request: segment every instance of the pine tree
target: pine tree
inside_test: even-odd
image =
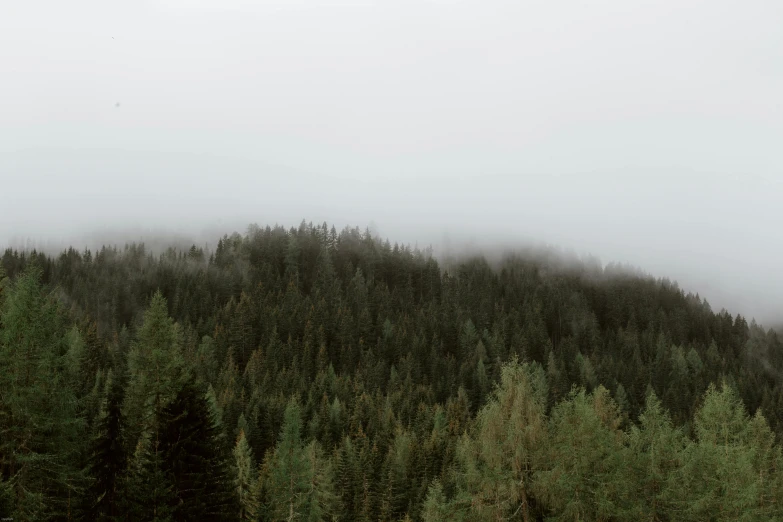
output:
[[[13,494],[12,488],[10,484],[0,478],[0,517],[5,518],[11,518],[14,509]]]
[[[360,483],[356,471],[356,454],[350,437],[345,436],[335,458],[336,466],[336,482],[337,488],[341,493],[341,501],[339,506],[340,518],[341,521],[351,521],[356,519],[357,511],[357,500],[359,496]]]
[[[243,292],[240,297],[240,301],[238,302],[231,315],[228,330],[228,339],[230,344],[235,350],[240,367],[244,367],[252,351],[256,346],[255,332],[253,326],[253,311],[256,305],[251,300],[249,296]]]
[[[0,307],[2,304],[5,296],[4,292],[5,292],[8,285],[8,279],[4,267],[0,263]]]
[[[309,480],[307,492],[308,496],[303,517],[304,521],[315,522],[333,520],[338,505],[339,499],[334,487],[334,473],[330,459],[325,456],[321,446],[315,441],[311,441],[304,449],[304,454],[309,466],[308,476]]]
[[[410,433],[400,430],[395,435],[388,451],[383,471],[383,481],[381,501],[381,520],[397,520],[404,516],[409,510],[412,499],[411,476],[410,464],[414,442]]]

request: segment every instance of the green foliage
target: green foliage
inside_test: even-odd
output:
[[[461,520],[465,517],[460,516],[451,508],[443,490],[443,486],[439,480],[435,480],[429,488],[426,499],[423,506],[422,517],[423,522],[439,522],[445,520]]]
[[[623,475],[629,452],[625,443],[626,435],[619,429],[621,418],[616,405],[605,388],[600,386],[589,396],[583,389],[573,391],[569,398],[556,406],[551,415],[546,453],[547,468],[537,473],[535,487],[538,496],[549,510],[557,514],[556,520],[603,520],[626,515],[627,481]]]
[[[253,489],[255,472],[256,469],[251,449],[245,436],[244,430],[241,430],[235,446],[233,453],[235,464],[235,478],[234,482],[240,507],[239,516],[240,520],[254,520],[258,515],[258,500],[255,496]]]
[[[651,392],[646,399],[645,408],[639,419],[639,426],[632,426],[629,434],[630,466],[628,478],[633,487],[630,491],[630,515],[641,520],[655,521],[677,518],[680,512],[680,506],[678,502],[684,454],[689,443],[681,430],[674,427],[669,414],[663,408],[655,393]]]
[[[530,520],[534,509],[532,496],[534,475],[543,465],[542,450],[547,438],[546,420],[547,386],[543,369],[537,364],[520,364],[515,361],[502,368],[500,383],[489,402],[478,413],[473,433],[464,435],[458,444],[457,457],[460,467],[457,476],[458,502],[470,515],[470,520],[479,520],[505,518],[514,513],[520,513],[524,520]]]
[[[689,447],[686,456],[686,480],[688,495],[683,500],[687,505],[690,518],[696,520],[713,517],[719,520],[758,520],[770,515],[769,501],[773,495],[768,478],[771,462],[772,435],[763,416],[759,413],[751,422],[740,399],[733,388],[724,383],[720,389],[711,384],[707,391],[701,408],[697,411],[694,422],[697,442]]]
[[[203,520],[234,520],[238,518],[239,507],[230,467],[230,454],[222,443],[220,429],[210,411],[209,405],[204,395],[191,381],[184,384],[173,401],[168,404],[162,413],[162,428],[160,450],[163,471],[171,484],[171,510],[174,521]]]
[[[0,263],[0,305],[1,307],[5,296],[5,292],[9,282],[4,268]]]
[[[104,387],[101,394],[100,408],[93,432],[88,467],[92,481],[85,493],[86,515],[90,520],[117,520],[123,517],[120,508],[120,497],[127,468],[127,458],[122,429],[124,422],[121,411],[122,393],[119,382],[113,377],[112,369],[108,369]]]
[[[250,226],[245,235],[223,236],[212,253],[193,246],[152,253],[143,244],[81,252],[70,249],[53,259],[37,252],[6,251],[0,259],[0,512],[21,520],[338,520],[342,521],[459,520],[774,520],[783,518],[783,457],[778,439],[783,433],[783,344],[777,333],[723,311],[715,314],[702,299],[682,292],[676,284],[587,260],[567,259],[553,252],[525,251],[489,262],[481,257],[435,261],[428,252],[390,244],[361,231],[303,223],[296,228]]]
[[[166,299],[156,291],[144,316],[144,320],[128,355],[129,380],[125,394],[123,413],[127,420],[126,438],[130,448],[136,447],[141,437],[146,436],[151,437],[151,444],[156,447],[160,442],[160,425],[163,410],[176,396],[182,385],[185,373],[180,344],[180,329],[168,316]]]
[[[324,455],[318,444],[314,442],[305,445],[301,438],[302,424],[300,407],[293,398],[286,407],[279,439],[275,449],[269,453],[262,470],[262,479],[266,484],[265,512],[267,517],[273,520],[306,520],[312,522],[330,519],[336,502],[331,465]]]
[[[16,520],[46,520],[58,514],[71,512],[73,503],[84,485],[84,476],[77,466],[82,447],[81,431],[84,426],[74,393],[68,382],[70,364],[67,355],[66,329],[58,303],[45,293],[40,283],[40,270],[32,266],[11,285],[3,303],[0,319],[0,396],[0,476],[8,480],[12,493],[13,515]]]
[[[130,460],[128,475],[124,485],[123,494],[123,508],[130,520],[147,520],[165,522],[173,521],[173,510],[171,506],[174,504],[173,484],[166,471],[160,445],[151,438],[150,433],[143,433],[139,439],[135,451]]]

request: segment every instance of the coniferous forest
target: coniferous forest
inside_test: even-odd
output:
[[[714,311],[701,297],[685,293],[674,283],[615,266],[531,250],[492,259],[476,256],[438,262],[430,253],[387,242],[362,231],[302,223],[298,228],[250,226],[245,235],[223,236],[213,251],[198,247],[152,253],[140,244],[81,251],[72,248],[57,255],[5,250],[0,268],[0,514],[17,522],[50,520],[459,521],[509,520],[632,521],[778,520],[783,518],[783,344],[777,334],[737,315]]]

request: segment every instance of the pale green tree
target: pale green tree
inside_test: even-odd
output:
[[[268,519],[285,521],[304,520],[310,522],[330,520],[338,499],[334,492],[334,479],[331,465],[316,442],[305,445],[302,439],[302,429],[301,408],[293,398],[287,405],[278,443],[268,457],[261,470],[261,478],[266,514]]]
[[[475,430],[461,438],[457,450],[458,469],[456,477],[458,491],[454,506],[455,513],[466,512],[469,520],[499,520],[519,515],[526,522],[534,518],[531,506],[535,475],[542,463],[542,449],[548,437],[546,418],[547,386],[544,370],[537,364],[519,363],[514,361],[502,367],[500,382],[487,404],[479,411],[476,421]],[[438,492],[433,491],[433,499],[438,499]]]
[[[258,514],[258,499],[254,496],[253,485],[256,474],[256,469],[251,449],[245,436],[244,430],[240,430],[235,447],[233,451],[236,472],[235,481],[235,485],[240,505],[240,520],[255,520]]]
[[[547,442],[547,469],[536,473],[535,490],[537,495],[553,515],[552,520],[592,520],[601,521],[627,518],[628,477],[624,474],[627,470],[628,452],[625,442],[626,435],[620,428],[622,417],[616,404],[604,386],[599,385],[590,396],[582,389],[572,391],[569,397],[554,408],[551,416]]]
[[[630,490],[631,514],[635,520],[648,521],[670,520],[677,517],[679,506],[677,502],[681,469],[684,452],[689,442],[680,429],[674,427],[670,415],[662,406],[657,396],[652,392],[647,395],[644,412],[639,416],[638,426],[632,426],[629,435],[629,447],[631,452],[629,464],[633,488]]]
[[[773,449],[773,438],[766,421],[760,413],[751,420],[735,389],[724,382],[720,388],[710,385],[694,418],[694,430],[698,440],[687,451],[682,483],[686,492],[683,501],[687,507],[687,516],[692,520],[757,520],[768,519],[774,514],[773,497],[773,484],[770,480],[770,472],[776,460]]]

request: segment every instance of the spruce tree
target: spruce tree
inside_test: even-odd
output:
[[[14,507],[12,486],[7,482],[0,478],[0,517],[4,519],[11,518]]]
[[[238,516],[238,503],[229,466],[230,453],[224,447],[219,428],[210,411],[205,395],[191,381],[184,385],[175,398],[163,409],[161,423],[162,427],[160,450],[163,471],[171,484],[170,505],[173,521],[203,520],[236,520]]]
[[[550,418],[546,457],[547,467],[537,472],[534,487],[537,496],[547,508],[556,514],[556,520],[605,520],[628,517],[628,492],[629,482],[623,474],[628,460],[628,452],[624,442],[625,435],[619,428],[622,418],[616,405],[605,388],[599,385],[590,396],[582,389],[572,391],[570,397],[555,407]]]
[[[755,456],[766,449],[760,443],[765,437],[754,437],[754,431],[761,434],[766,423],[760,415],[755,424],[751,421],[735,389],[724,382],[720,389],[711,384],[704,396],[703,404],[695,414],[694,427],[697,437],[697,443],[690,446],[685,458],[683,489],[688,492],[682,500],[687,503],[689,517],[694,520],[710,517],[717,520],[735,520],[750,516],[759,519],[761,514],[766,511],[764,484],[764,476],[769,467],[762,457],[760,462]],[[764,463],[762,469],[756,469],[760,463]]]
[[[440,481],[435,479],[428,489],[427,495],[423,506],[422,517],[423,522],[440,522],[446,520],[454,520],[455,522],[464,519],[461,513],[451,508],[443,490],[443,487]]]
[[[159,290],[153,296],[149,306],[144,315],[144,321],[131,348],[128,358],[129,381],[124,401],[123,413],[127,421],[127,440],[131,447],[135,448],[142,434],[149,430],[154,447],[159,444],[159,419],[164,408],[176,397],[186,377],[186,372],[181,354],[180,339],[180,329],[168,315],[166,301]]]
[[[8,279],[4,267],[0,263],[0,304],[1,306],[5,296],[4,293],[8,284]]]
[[[89,471],[92,481],[85,494],[86,504],[86,516],[91,520],[117,520],[122,518],[121,503],[122,488],[127,466],[126,448],[123,443],[123,434],[122,427],[124,423],[121,410],[122,398],[122,391],[110,368],[107,374],[91,443],[91,452],[89,458]]]
[[[258,514],[258,499],[255,497],[253,489],[254,480],[257,475],[251,448],[245,436],[244,430],[240,429],[239,435],[233,452],[235,469],[235,478],[234,482],[237,494],[240,509],[239,514],[239,520],[255,520]]]
[[[285,409],[284,418],[278,442],[265,465],[264,477],[268,515],[271,520],[306,520],[312,522],[330,519],[336,502],[334,491],[332,470],[319,445],[312,443],[305,446],[301,439],[302,425],[301,408],[293,398]]]
[[[630,457],[629,466],[631,475],[630,479],[633,489],[630,493],[630,500],[633,506],[631,510],[644,520],[652,522],[662,520],[677,518],[677,513],[680,511],[678,501],[684,453],[689,443],[682,431],[674,427],[670,415],[662,406],[655,393],[651,391],[647,396],[645,409],[639,417],[639,426],[633,426],[630,431],[629,438]]]
[[[178,396],[184,385],[187,374],[181,355],[179,328],[168,316],[166,301],[159,290],[153,296],[135,340],[132,344],[128,358],[129,379],[123,403],[122,414],[125,420],[124,438],[130,453],[129,473],[124,494],[130,510],[142,518],[150,517],[156,520],[169,520],[173,514],[171,508],[174,486],[166,470],[165,457],[163,453],[165,418],[164,411]]]
[[[46,294],[40,283],[41,269],[32,265],[5,291],[0,314],[0,470],[0,477],[7,477],[12,491],[13,515],[16,520],[46,520],[54,516],[74,516],[78,499],[85,482],[85,476],[79,469],[79,460],[84,447],[81,431],[85,425],[78,408],[77,398],[69,381],[66,334],[61,309],[52,296]]]
[[[130,520],[148,520],[158,522],[169,522],[174,520],[172,507],[175,503],[172,480],[167,471],[163,456],[159,446],[155,446],[152,437],[152,433],[148,431],[142,434],[137,443],[136,449],[130,459],[127,478],[124,482],[123,494],[124,508]]]

